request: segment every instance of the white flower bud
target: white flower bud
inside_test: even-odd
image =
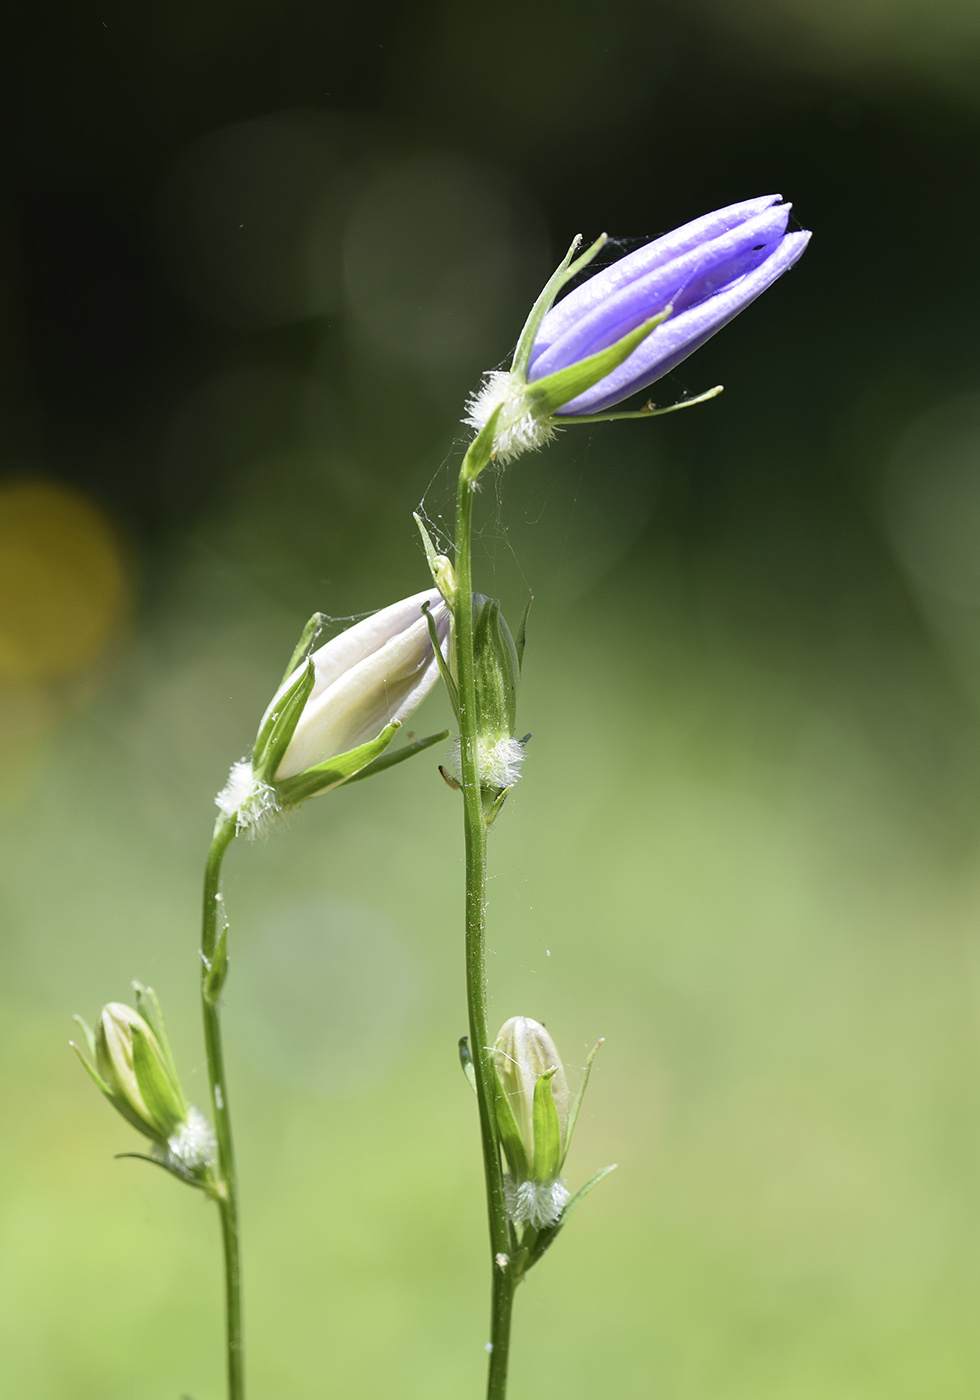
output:
[[[449,631],[449,612],[438,590],[432,589],[406,598],[353,625],[312,654],[315,676],[314,684],[285,753],[273,777],[277,781],[292,777],[377,737],[391,720],[406,721],[438,680],[438,669],[422,605],[427,603],[441,643],[445,644]],[[296,672],[286,680],[269,708],[273,712],[281,696],[296,678]]]

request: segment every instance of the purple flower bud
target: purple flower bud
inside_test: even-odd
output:
[[[589,263],[603,245],[605,236],[574,262],[578,239],[537,301],[522,334],[510,371],[491,371],[468,404],[466,421],[479,432],[494,420],[492,457],[502,463],[545,444],[563,422],[589,421],[665,375],[755,299],[801,256],[811,236],[807,231],[786,233],[791,205],[781,203],[777,194],[738,203],[704,216],[644,246],[601,270],[554,304],[561,287]],[[718,388],[670,407],[610,416],[647,416],[696,403],[721,392]]]
[[[811,236],[808,231],[786,233],[790,207],[772,195],[729,206],[676,229],[607,267],[573,290],[544,316],[532,345],[528,381],[532,383],[606,348],[649,319],[669,310],[668,316],[641,343],[624,362],[597,383],[555,411],[560,417],[599,413],[664,376],[756,298],[801,256]]]

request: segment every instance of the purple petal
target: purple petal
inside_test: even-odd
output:
[[[712,240],[761,213],[780,200],[781,196],[776,194],[740,202],[700,217],[666,234],[618,260],[594,275],[567,294],[545,315],[535,341],[535,352],[540,353],[564,335],[575,322],[603,300],[638,278]]]
[[[621,287],[578,317],[549,349],[539,353],[537,340],[531,356],[529,379],[536,380],[611,345],[648,318],[672,305],[675,314],[710,296],[767,260],[785,233],[790,206],[781,205],[754,216],[712,240],[700,244]]]
[[[595,385],[557,411],[559,417],[602,412],[661,378],[732,319],[800,258],[811,236],[808,230],[787,234],[763,263],[713,296],[671,318],[654,330],[623,364]]]

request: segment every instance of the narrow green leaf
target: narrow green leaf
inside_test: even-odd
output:
[[[435,562],[440,553],[435,547],[427,528],[418,512],[413,512],[413,518],[419,530],[430,571],[435,583]]]
[[[604,1038],[600,1038],[589,1053],[584,1071],[582,1082],[570,1109],[566,1128],[565,1147],[559,1166],[560,1171],[568,1151],[586,1089],[591,1075],[593,1063],[597,1052],[604,1043]]]
[[[292,738],[303,710],[315,685],[316,675],[314,662],[310,658],[298,673],[294,682],[280,697],[274,709],[267,716],[256,739],[252,756],[252,766],[257,777],[263,781],[271,780],[280,764]]]
[[[458,1050],[461,1067],[474,1093],[478,1093],[475,1070],[472,1054],[469,1047],[468,1037],[464,1035],[458,1042]]]
[[[116,1103],[107,1083],[102,1079],[94,1065],[87,1059],[78,1045],[71,1040],[69,1044],[76,1054],[84,1068],[97,1087],[111,1102]]]
[[[140,1095],[161,1135],[166,1138],[187,1116],[187,1106],[179,1085],[171,1076],[160,1049],[136,1024],[131,1027],[133,1055],[133,1069]]]
[[[205,999],[210,1005],[217,1005],[228,973],[228,961],[227,940],[229,925],[223,921],[211,962],[205,977],[203,991]]]
[[[511,366],[511,373],[525,380],[533,345],[542,321],[563,287],[592,261],[607,241],[607,236],[604,232],[583,254],[573,261],[574,256],[582,241],[582,235],[576,235],[563,259],[542,290],[535,302],[521,332]]]
[[[433,581],[451,610],[455,605],[455,576],[447,556],[437,550],[426,527],[419,514],[415,512],[413,516],[421,536],[429,568]]]
[[[446,689],[451,705],[458,722],[459,716],[459,699],[458,688],[442,650],[434,620],[431,615],[428,603],[422,605],[422,611],[426,619],[429,634],[440,675]]]
[[[556,1065],[537,1078],[534,1091],[532,1115],[534,1144],[534,1157],[532,1173],[536,1181],[551,1182],[559,1175],[561,1153],[561,1131],[551,1081],[557,1069]]]
[[[620,421],[620,420],[653,418],[701,404],[715,398],[722,392],[724,386],[719,385],[698,395],[661,408],[655,407],[651,400],[641,410],[584,415],[574,414],[562,416],[562,422],[568,425]]]
[[[499,1135],[512,1175],[519,1180],[526,1180],[529,1174],[526,1150],[509,1100],[500,1082],[499,1077],[495,1074],[497,1092],[495,1104]]]
[[[73,1019],[82,1031],[89,1054],[94,1063],[97,1055],[95,1037],[94,1033],[87,1023],[80,1015],[76,1014]]]
[[[160,1003],[156,993],[152,988],[134,981],[132,985],[136,995],[136,1010],[148,1024],[158,1040],[173,1080],[178,1083],[178,1073]]]
[[[468,447],[461,466],[460,477],[473,487],[478,477],[492,459],[496,426],[503,405],[498,405],[476,437]]]
[[[400,721],[392,720],[377,738],[311,768],[302,773],[275,783],[276,792],[286,805],[295,805],[345,782],[381,755],[391,742],[401,725]]]
[[[290,659],[289,663],[278,688],[282,687],[289,678],[308,656],[312,650],[320,632],[329,620],[326,615],[318,612],[313,614],[306,624]]]
[[[161,1168],[184,1183],[194,1188],[203,1190],[210,1196],[217,1199],[217,1193],[214,1189],[214,1184],[208,1176],[198,1177],[186,1171],[172,1158],[157,1157],[147,1154],[129,1152],[114,1154],[114,1160],[134,1159],[144,1161]]]
[[[372,777],[449,738],[449,730],[444,730],[438,733],[413,741],[394,751],[389,749],[380,757],[355,773],[344,785],[348,786],[363,779]]]
[[[586,1196],[604,1179],[613,1171],[617,1169],[618,1164],[614,1163],[601,1169],[575,1193],[571,1197],[562,1214],[560,1222],[562,1226]]]
[[[538,416],[550,415],[604,378],[628,358],[656,327],[670,316],[671,307],[657,316],[650,318],[607,348],[526,385],[525,394]]]
[[[536,1242],[533,1244],[527,1265],[528,1269],[538,1262],[554,1241],[565,1225],[571,1214],[588,1194],[607,1176],[616,1169],[617,1164],[611,1164],[600,1170],[581,1188],[571,1197],[558,1221],[553,1226],[547,1227],[538,1234]]]

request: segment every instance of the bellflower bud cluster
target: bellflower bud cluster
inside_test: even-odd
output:
[[[608,415],[605,411],[664,376],[752,302],[800,258],[811,236],[807,231],[787,232],[790,207],[773,194],[731,205],[686,224],[609,265],[555,303],[559,290],[594,258],[606,241],[604,236],[574,262],[578,239],[540,296],[523,330],[510,371],[492,371],[468,406],[466,422],[480,432],[497,412],[493,457],[502,464],[549,441],[560,424],[626,416],[651,416],[712,398],[720,388],[668,408],[655,409],[651,403],[637,413]]]
[[[323,620],[318,614],[310,621],[281,685],[262,720],[251,757],[236,764],[216,801],[221,812],[251,834],[261,830],[278,812],[343,783],[378,761],[397,731],[431,690],[439,675],[432,636],[443,650],[449,645],[450,613],[438,590],[433,589],[408,597],[358,622],[315,651],[309,650]],[[444,736],[440,735],[413,746],[413,751]]]
[[[201,1112],[187,1103],[178,1076],[158,999],[152,989],[134,982],[138,1010],[114,1001],[104,1007],[93,1032],[80,1016],[75,1018],[85,1037],[87,1055],[77,1044],[72,1044],[88,1074],[116,1110],[152,1143],[152,1159],[189,1183],[206,1189],[211,1183],[211,1168],[216,1154],[213,1130]]]

